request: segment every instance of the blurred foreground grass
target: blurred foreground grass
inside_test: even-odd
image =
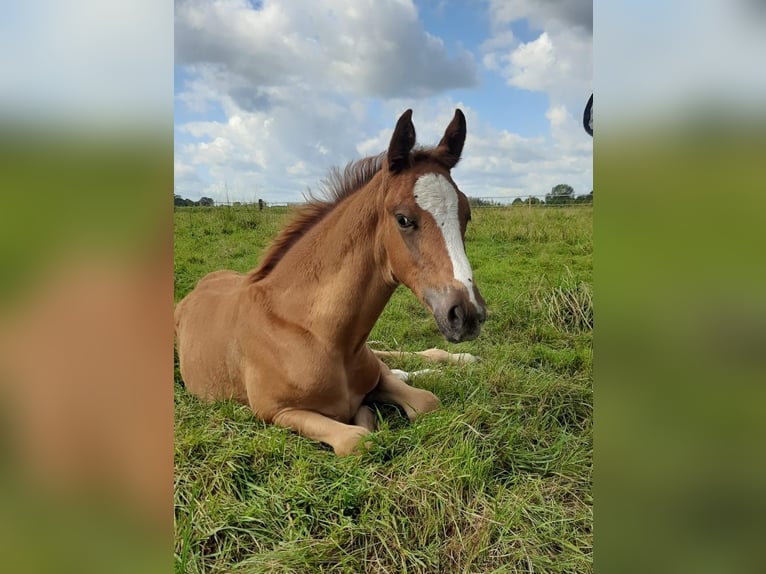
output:
[[[766,211],[766,132],[755,116],[750,123],[728,122],[726,113],[715,121],[650,126],[596,138],[597,205],[595,212],[597,325],[595,373],[596,415],[596,564],[606,572],[751,572],[760,570],[762,541],[766,535],[766,455],[764,406],[766,402],[766,273],[764,262],[764,218]]]
[[[172,258],[170,190],[172,186],[172,132],[101,133],[49,132],[7,126],[0,140],[0,169],[4,194],[0,217],[0,522],[2,567],[5,571],[44,572],[125,572],[167,570],[169,562],[172,438]]]

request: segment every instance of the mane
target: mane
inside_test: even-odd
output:
[[[382,168],[387,153],[383,153],[348,163],[343,170],[334,166],[320,183],[319,189],[321,194],[318,198],[309,190],[307,204],[301,207],[295,216],[273,241],[258,267],[248,274],[250,282],[260,281],[270,273],[294,244],[313,227],[317,224],[340,203],[366,185]],[[434,148],[423,148],[418,146],[413,149],[410,156],[411,165],[430,160],[445,164],[445,158]]]
[[[320,194],[319,198],[309,191],[307,204],[303,206],[272,243],[258,267],[249,274],[250,282],[257,282],[269,274],[289,250],[304,234],[318,223],[343,200],[352,195],[367,184],[381,170],[385,153],[372,156],[348,163],[343,170],[333,167],[319,186]]]

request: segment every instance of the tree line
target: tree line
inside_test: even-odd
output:
[[[556,205],[579,204],[591,204],[593,201],[593,189],[588,194],[575,196],[573,188],[566,184],[558,184],[552,188],[550,193],[546,194],[544,199],[533,196],[526,198],[517,197],[512,201],[511,205]],[[469,197],[469,202],[472,207],[488,207],[501,206],[505,204],[489,199]]]
[[[174,206],[200,206],[211,207],[215,205],[214,199],[207,197],[202,197],[199,201],[195,201],[188,199],[182,197],[182,196],[174,194]]]
[[[556,205],[579,204],[588,204],[593,203],[593,189],[588,194],[584,195],[575,196],[573,188],[567,184],[558,184],[552,188],[550,193],[546,194],[544,200],[533,196],[526,199],[518,197],[513,200],[512,205],[528,204],[535,205]],[[211,207],[215,205],[214,199],[207,197],[203,197],[197,201],[190,200],[178,195],[174,195],[174,206],[200,206]],[[471,197],[469,200],[470,205],[474,207],[486,207],[499,206],[504,205],[489,199],[477,198]],[[263,210],[264,201],[258,200],[259,208]],[[239,203],[235,201],[235,205]]]

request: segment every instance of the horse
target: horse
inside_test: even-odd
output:
[[[325,182],[325,198],[314,197],[277,236],[256,268],[246,273],[223,270],[207,274],[175,308],[175,333],[181,374],[187,391],[205,401],[233,399],[249,406],[257,418],[293,430],[306,437],[330,445],[339,457],[369,448],[371,441],[362,441],[376,428],[369,402],[397,403],[410,420],[439,408],[439,400],[431,392],[408,385],[380,359],[387,353],[370,349],[367,337],[397,286],[404,283],[432,314],[441,333],[450,342],[460,342],[478,337],[487,311],[465,252],[465,233],[470,217],[470,205],[451,177],[451,170],[460,159],[466,135],[466,120],[458,108],[438,145],[432,148],[417,147],[411,109],[404,112],[397,122],[386,152],[348,164],[344,170],[333,169]],[[461,360],[461,356],[433,349],[421,356],[433,360]]]

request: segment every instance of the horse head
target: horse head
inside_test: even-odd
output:
[[[383,166],[384,197],[381,231],[390,277],[395,281],[405,284],[432,313],[442,334],[452,343],[476,338],[486,317],[485,303],[475,282],[465,249],[465,232],[470,219],[470,208],[467,198],[451,178],[451,170],[459,162],[466,135],[466,122],[462,111],[458,109],[438,145],[432,149],[415,149],[415,131],[412,121],[412,110],[407,110],[399,119],[390,142]]]

